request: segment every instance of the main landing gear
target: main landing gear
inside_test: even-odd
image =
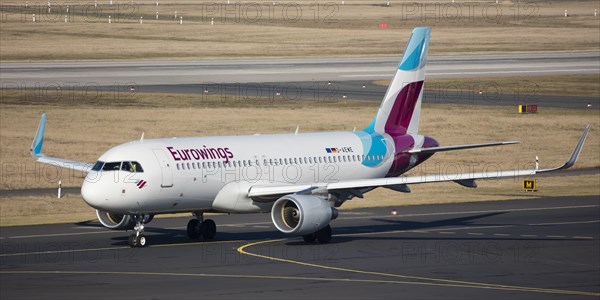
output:
[[[214,221],[210,219],[203,220],[203,213],[199,212],[194,213],[195,219],[191,219],[188,223],[187,228],[187,234],[190,239],[197,239],[202,238],[205,240],[211,240],[215,237],[216,233],[216,225]]]
[[[129,246],[133,248],[134,247],[145,247],[146,243],[146,238],[144,234],[143,235],[144,229],[144,225],[152,220],[153,216],[149,215],[134,215],[133,217],[136,224],[134,228],[136,232],[130,235],[128,241]]]
[[[327,225],[327,226],[314,233],[306,235],[303,236],[304,241],[308,243],[312,243],[316,241],[317,240],[322,244],[326,244],[330,242],[332,238],[332,230],[330,225]]]
[[[212,240],[216,234],[216,225],[214,221],[210,219],[203,220],[203,213],[199,212],[194,213],[195,219],[191,219],[188,223],[187,228],[187,234],[192,239],[197,239],[202,238],[205,240]],[[145,247],[147,242],[145,235],[143,234],[144,230],[144,224],[145,224],[151,221],[153,216],[149,215],[133,215],[134,222],[136,224],[134,228],[135,232],[129,236],[128,243],[130,247],[135,248]]]

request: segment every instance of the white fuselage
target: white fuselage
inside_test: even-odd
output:
[[[395,150],[389,136],[383,135],[376,138],[382,147],[375,149],[372,136],[361,132],[326,132],[320,133],[260,135],[155,139],[130,142],[112,148],[98,159],[102,162],[136,162],[142,166],[144,172],[131,172],[124,170],[109,170],[93,171],[88,174],[82,188],[82,195],[85,201],[93,207],[117,213],[146,213],[150,214],[186,211],[219,211],[239,213],[269,211],[272,202],[253,201],[246,196],[250,185],[272,185],[299,184],[316,185],[344,180],[385,177],[392,164]]]

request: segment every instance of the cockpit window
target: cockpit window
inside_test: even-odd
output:
[[[108,162],[106,163],[101,161],[97,161],[91,170],[98,171],[116,171],[120,170],[130,172],[137,172],[139,173],[144,172],[142,167],[137,161],[115,162]]]
[[[120,168],[121,162],[109,162],[105,163],[102,169],[104,171],[108,171],[119,170]]]
[[[134,161],[132,162],[123,162],[122,167],[121,165],[121,170],[131,172],[136,172],[140,173],[143,172],[143,168],[142,167],[138,162]]]
[[[102,168],[104,164],[104,162],[102,161],[97,161],[93,167],[92,168],[93,171],[100,171]]]
[[[121,170],[130,172],[134,172],[133,166],[132,166],[131,162],[123,162],[121,166]]]

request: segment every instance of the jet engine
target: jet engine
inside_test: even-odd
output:
[[[100,210],[96,210],[97,217],[100,222],[104,227],[115,230],[128,230],[133,229],[135,225],[134,218],[130,215],[116,214]]]
[[[311,195],[290,194],[280,198],[275,202],[271,211],[272,221],[277,229],[284,233],[292,235],[304,235],[311,234],[327,226],[331,220],[337,218],[337,210],[330,205],[329,201],[322,197]]]

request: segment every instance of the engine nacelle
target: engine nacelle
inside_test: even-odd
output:
[[[104,227],[115,230],[128,230],[133,229],[135,225],[134,218],[130,215],[116,214],[100,210],[96,210],[97,217],[99,221]]]
[[[330,205],[329,201],[321,197],[309,195],[290,194],[279,198],[274,204],[271,211],[272,220],[276,228],[283,233],[293,235],[304,235],[313,233],[327,226],[331,220],[337,218],[337,210]]]

